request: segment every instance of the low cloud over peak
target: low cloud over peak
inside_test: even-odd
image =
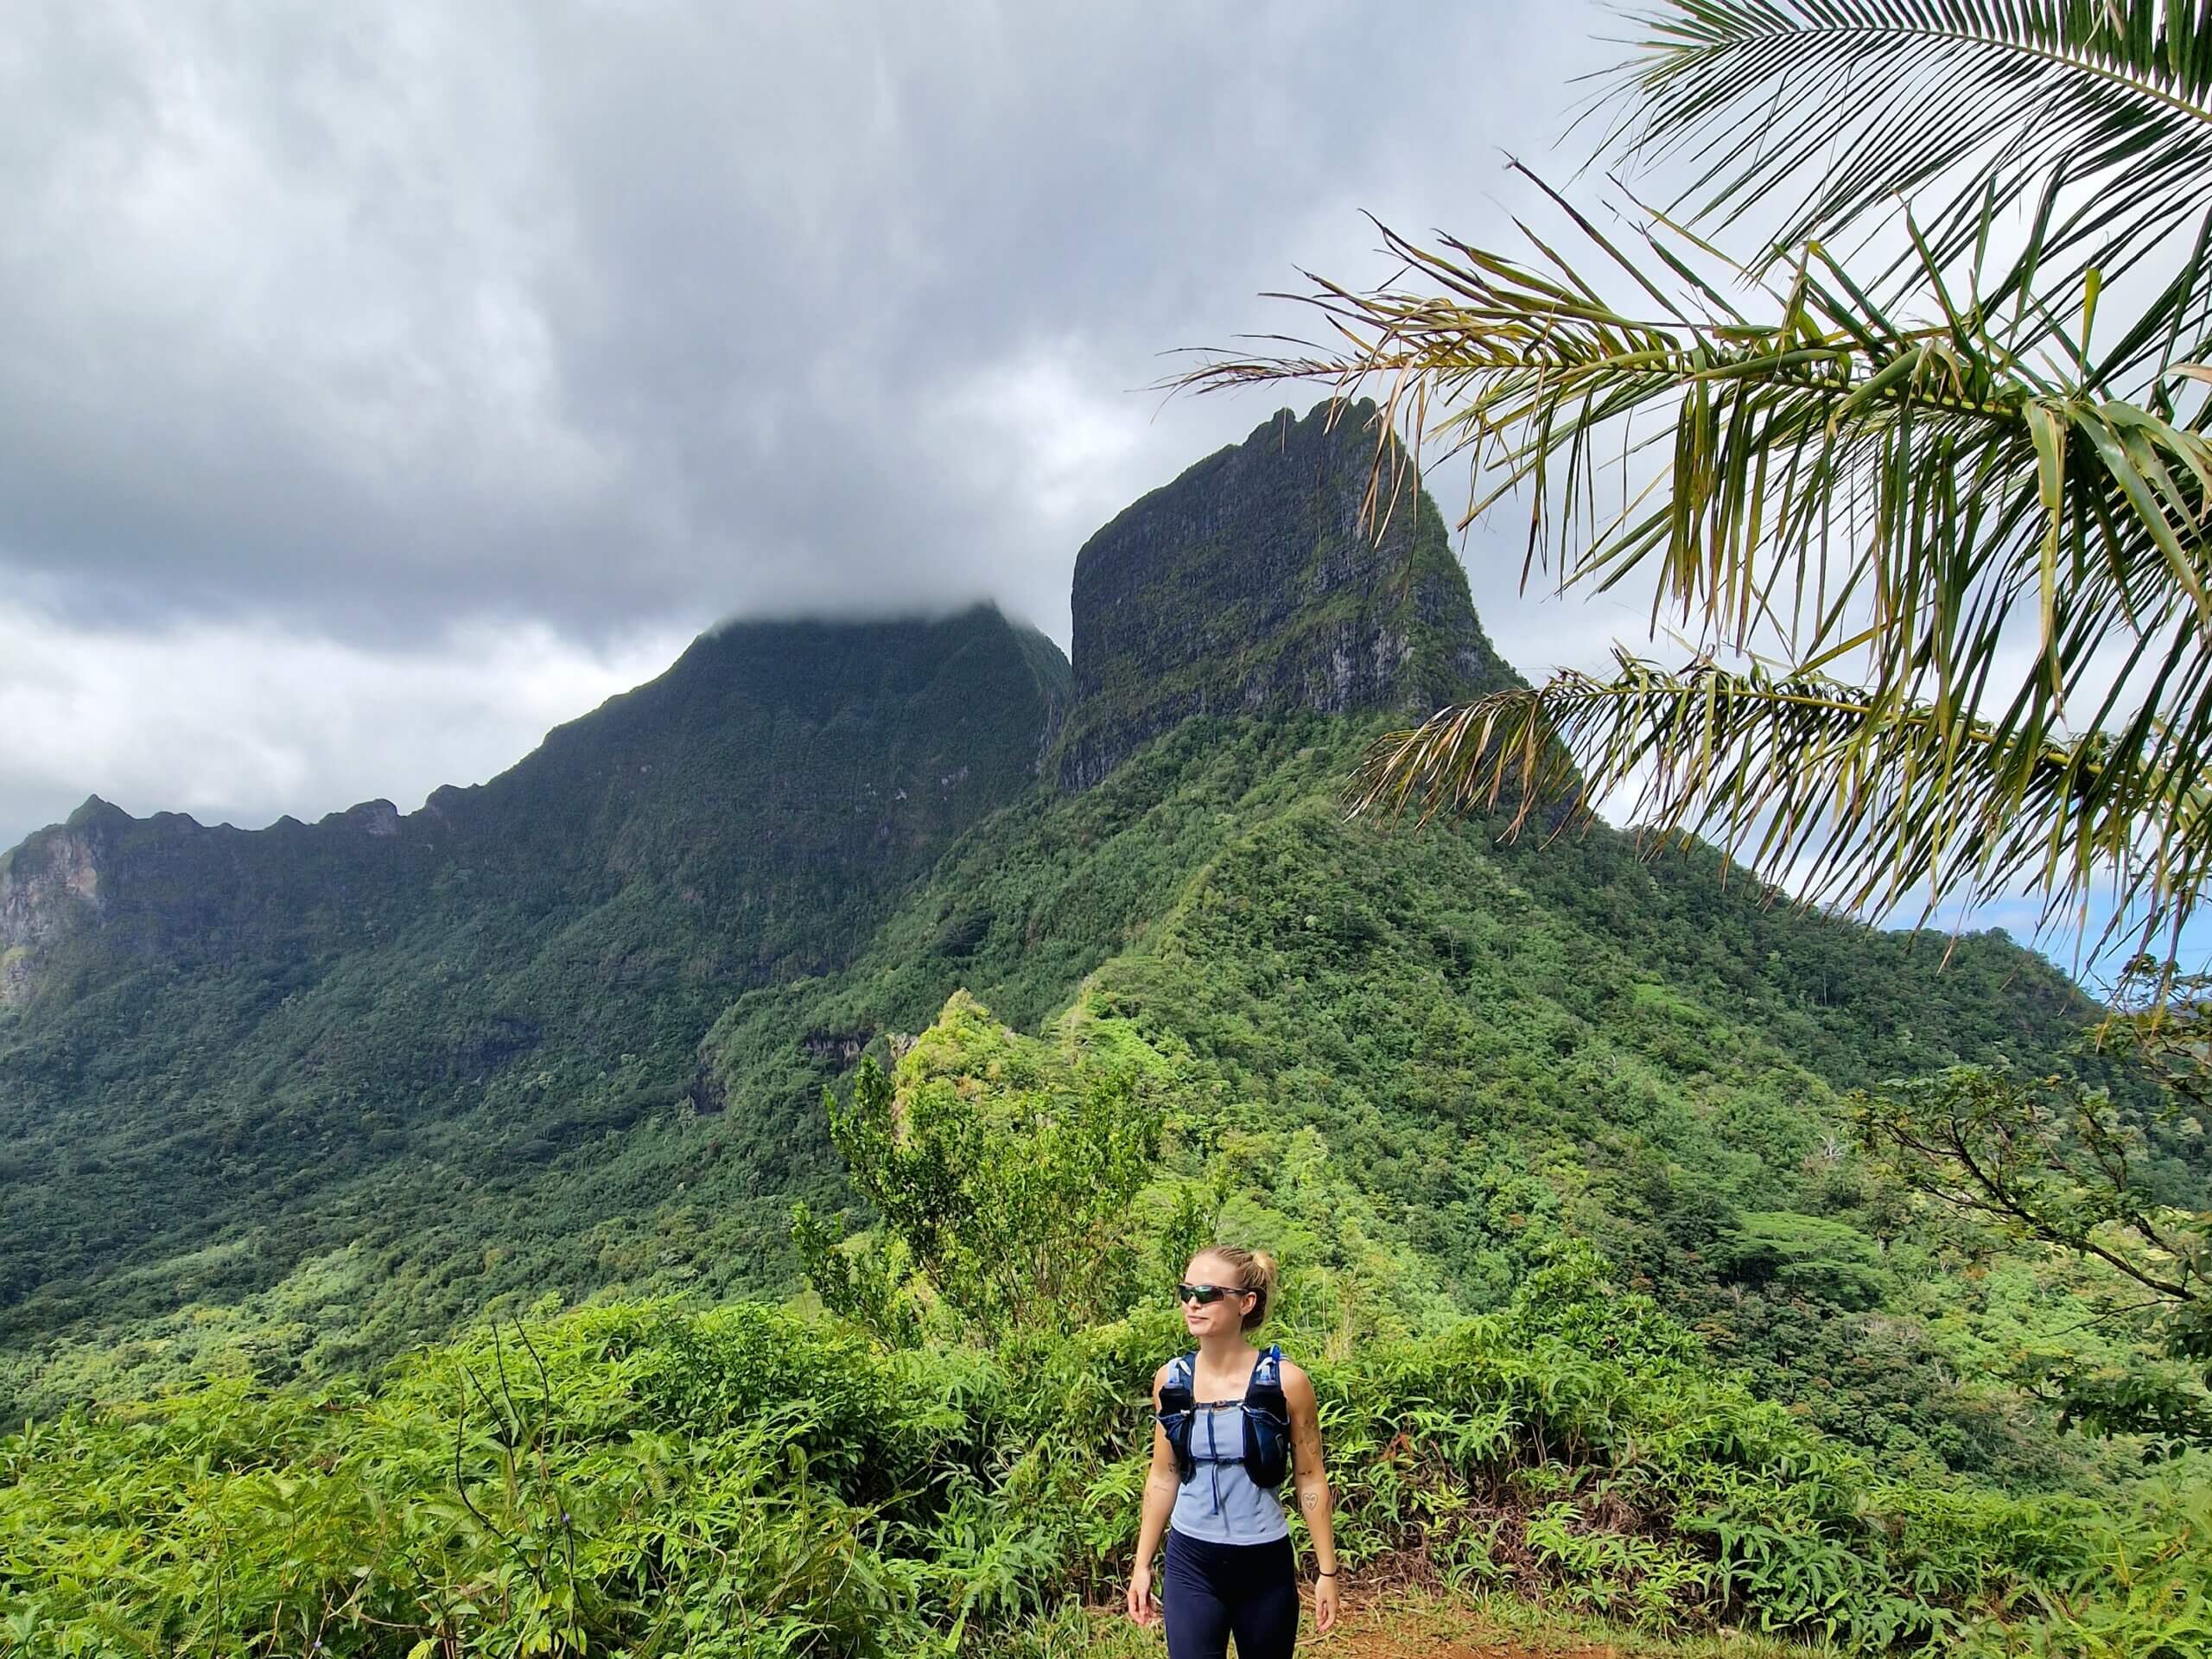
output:
[[[462,613],[531,616],[582,635],[644,619],[988,592],[1052,626],[1064,613],[1066,560],[1099,515],[1250,413],[1176,404],[1156,421],[1161,352],[1261,321],[1254,291],[1325,255],[1366,264],[1358,208],[1399,201],[1425,217],[1469,205],[1504,140],[1554,127],[1562,73],[1495,75],[1522,41],[1510,8],[1448,7],[1385,38],[1359,8],[946,8],[517,5],[318,8],[288,18],[188,1],[71,3],[39,8],[0,65],[0,152],[13,208],[0,270],[0,550],[13,568],[63,579],[71,603],[148,623],[174,613],[289,612],[345,636],[404,635]]]
[[[220,637],[226,647],[150,706],[116,704],[109,726],[153,734],[191,704],[211,731],[247,687],[326,651],[396,667],[353,677],[364,699],[488,637],[543,637],[591,686],[640,639],[680,639],[728,614],[874,613],[992,599],[1065,642],[1074,550],[1116,509],[1262,417],[1281,396],[1161,400],[1169,351],[1285,322],[1255,294],[1294,280],[1294,264],[1379,276],[1362,208],[1408,225],[1489,223],[1501,149],[1539,150],[1559,130],[1570,75],[1607,55],[1572,18],[1495,3],[1392,16],[1347,5],[1087,7],[524,3],[339,5],[280,14],[205,0],[34,0],[0,46],[0,166],[11,207],[0,257],[0,545],[20,624],[124,664]],[[223,816],[345,804],[176,763],[170,779],[89,740],[66,756],[71,786]],[[21,745],[0,760],[0,842],[32,826],[54,786]],[[519,696],[481,728],[477,773],[508,760]],[[0,700],[60,695],[21,658],[0,667]],[[358,777],[347,799],[413,786]]]

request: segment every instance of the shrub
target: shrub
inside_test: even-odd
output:
[[[1116,1590],[1133,1543],[1152,1430],[1142,1403],[1152,1370],[1179,1338],[1164,1310],[1071,1335],[1029,1331],[988,1353],[955,1346],[884,1352],[844,1328],[743,1304],[699,1313],[654,1304],[597,1306],[528,1327],[502,1326],[409,1357],[373,1391],[262,1391],[239,1381],[29,1427],[0,1446],[0,1640],[41,1655],[353,1655],[392,1659],[530,1654],[860,1655],[1044,1637],[1071,1599]],[[2086,1501],[1891,1485],[1795,1416],[1696,1364],[1694,1345],[1568,1262],[1503,1313],[1313,1368],[1338,1496],[1339,1552],[1351,1568],[1517,1591],[1659,1629],[1744,1625],[1870,1654],[1896,1649],[2173,1656],[2203,1651],[2212,1595],[2211,1519],[2199,1504],[2125,1516]]]

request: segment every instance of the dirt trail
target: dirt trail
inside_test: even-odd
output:
[[[1325,1639],[1313,1636],[1309,1611],[1300,1651],[1312,1659],[1632,1659],[1633,1649],[1565,1633],[1554,1639],[1518,1632],[1482,1630],[1462,1618],[1440,1620],[1436,1611],[1383,1603],[1347,1608],[1338,1630]]]
[[[1625,1659],[1624,1651],[1616,1646],[1572,1640],[1566,1644],[1531,1646],[1522,1636],[1469,1637],[1408,1630],[1363,1629],[1347,1625],[1328,1638],[1308,1637],[1301,1644],[1302,1652],[1331,1659]]]
[[[1554,1622],[1540,1609],[1509,1601],[1487,1606],[1401,1586],[1352,1593],[1336,1631],[1325,1637],[1314,1633],[1310,1598],[1302,1614],[1297,1659],[1711,1659],[1717,1651],[1744,1659],[1778,1658],[1765,1644],[1671,1643],[1661,1639],[1592,1629],[1567,1618]],[[1118,1608],[1101,1605],[1090,1609],[1103,1654],[1116,1659],[1165,1659],[1165,1643],[1158,1624],[1141,1633],[1128,1624]]]

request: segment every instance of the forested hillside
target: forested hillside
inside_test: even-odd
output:
[[[0,905],[16,954],[0,1040],[7,1408],[14,1414],[150,1389],[209,1368],[282,1379],[365,1367],[486,1311],[611,1294],[789,1293],[791,1199],[865,1225],[828,1138],[820,1094],[967,990],[1016,1030],[1039,1032],[1079,1004],[1173,1058],[1184,1157],[1270,1210],[1273,1243],[1333,1275],[1340,1345],[1496,1307],[1569,1240],[1591,1244],[1733,1363],[1841,1436],[1922,1465],[2048,1484],[2077,1456],[2001,1378],[2000,1359],[2078,1322],[2050,1302],[2056,1269],[1901,1223],[1902,1198],[1860,1165],[1839,1117],[1839,1091],[1964,1058],[2058,1065],[2095,1010],[2044,960],[1996,937],[1919,941],[1798,913],[1700,853],[1648,861],[1618,832],[1500,845],[1491,824],[1396,830],[1343,819],[1339,791],[1365,741],[1409,709],[1505,678],[1425,495],[1372,543],[1358,512],[1374,454],[1366,408],[1274,421],[1122,515],[1078,560],[1073,677],[1050,645],[984,611],[931,625],[760,625],[709,635],[660,680],[559,731],[515,771],[402,817],[382,807],[248,834],[89,807],[9,856]]]
[[[837,966],[961,830],[1026,792],[1066,692],[1067,664],[1049,641],[981,609],[940,623],[748,625],[707,635],[662,677],[552,733],[537,753],[485,785],[440,791],[404,817],[380,801],[323,820],[245,832],[163,814],[139,822],[97,800],[0,861],[0,927],[11,963],[0,1015],[0,1303],[18,1355],[92,1311],[103,1332],[156,1313],[194,1319],[295,1275],[350,1329],[382,1270],[354,1248],[373,1238],[411,1238],[451,1213],[484,1215],[492,1231],[538,1205],[522,1191],[692,1112],[698,1036],[745,988]],[[434,1333],[475,1306],[471,1293],[414,1286],[396,1339]],[[270,1315],[231,1332],[283,1364],[290,1319]],[[560,1218],[586,1227],[623,1203],[620,1195]]]
[[[710,1310],[617,1300],[563,1315],[544,1307],[405,1357],[370,1383],[333,1378],[270,1391],[243,1378],[30,1425],[0,1446],[0,1632],[33,1652],[324,1653],[417,1659],[453,1652],[729,1656],[1157,1652],[1156,1638],[1100,1639],[1128,1565],[1149,1451],[1145,1379],[1182,1336],[1159,1287],[1196,1242],[1224,1234],[1273,1240],[1292,1262],[1268,1331],[1311,1364],[1327,1439],[1338,1553],[1361,1601],[1410,1583],[1446,1600],[1523,1596],[1554,1632],[1561,1612],[1594,1613],[1658,1634],[1723,1631],[1717,1652],[1780,1655],[1749,1631],[1833,1651],[2192,1656],[2212,1626],[2202,1491],[2080,1467],[2046,1494],[1954,1478],[1897,1444],[1855,1449],[1733,1378],[1700,1336],[1611,1276],[1590,1249],[1556,1238],[1495,1313],[1470,1319],[1311,1130],[1224,1126],[1208,1097],[1220,1071],[1113,997],[1086,994],[1033,1037],[957,993],[887,1071],[870,1060],[830,1117],[856,1180],[881,1203],[881,1225],[853,1241],[802,1211],[795,1226],[810,1281],[837,1319],[741,1302]],[[1899,1274],[1945,1266],[1923,1250]],[[1421,1627],[1382,1603],[1415,1646]]]
[[[0,1446],[0,1630],[32,1650],[108,1653],[116,1630],[180,1651],[852,1653],[997,1644],[1053,1654],[1086,1640],[1072,1598],[1111,1594],[1132,1541],[1147,1371],[1175,1339],[1159,1295],[1195,1243],[1229,1236],[1277,1250],[1287,1268],[1274,1329],[1320,1378],[1352,1563],[1451,1589],[1513,1590],[1668,1630],[1732,1624],[1876,1652],[1898,1642],[2190,1643],[2207,1605],[2193,1452],[2145,1477],[2146,1440],[2084,1439],[2031,1391],[2039,1368],[2139,1380],[2158,1364],[2089,1267],[1947,1216],[1860,1151],[1850,1091],[1967,1059],[2111,1081],[2132,1116],[2144,1089],[2080,1044],[2098,1009],[2043,958],[1997,935],[1922,940],[1803,913],[1695,847],[1656,858],[1613,829],[1504,842],[1495,821],[1410,827],[1345,817],[1344,785],[1371,738],[1445,698],[1510,684],[1425,495],[1373,540],[1359,512],[1375,453],[1369,408],[1276,419],[1118,517],[1077,560],[1073,660],[988,609],[930,624],[762,624],[721,631],[485,786],[247,833],[88,806],[1,864],[0,1408],[29,1426]],[[2150,1185],[2192,1201],[2203,1186],[2185,1123],[2147,1122]]]

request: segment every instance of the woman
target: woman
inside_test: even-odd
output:
[[[1197,1351],[1161,1367],[1153,1381],[1156,1431],[1127,1608],[1133,1621],[1147,1626],[1164,1613],[1170,1659],[1222,1659],[1233,1634],[1240,1659],[1291,1659],[1300,1614],[1294,1558],[1280,1496],[1287,1458],[1316,1555],[1315,1624],[1322,1634],[1334,1628],[1339,1608],[1338,1581],[1315,1397],[1306,1372],[1281,1359],[1279,1347],[1259,1351],[1245,1334],[1262,1323],[1274,1284],[1274,1264],[1265,1255],[1239,1247],[1213,1247],[1192,1258],[1177,1293]],[[1151,1592],[1151,1567],[1165,1533],[1166,1550],[1159,1609]]]

